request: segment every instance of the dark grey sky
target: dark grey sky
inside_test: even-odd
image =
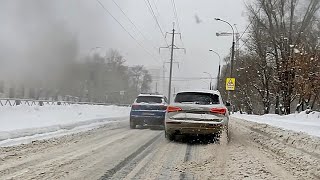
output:
[[[125,57],[128,65],[142,64],[149,67],[162,66],[162,61],[169,61],[169,50],[164,50],[159,54],[157,47],[166,45],[164,39],[159,30],[146,5],[145,0],[115,0],[123,10],[131,19],[148,40],[147,42],[135,29],[111,0],[100,0],[104,5],[123,25],[153,56],[153,58],[142,49],[117,23],[113,18],[104,11],[97,1],[93,0],[30,0],[26,1],[20,0],[2,0],[0,8],[0,19],[1,23],[0,40],[7,50],[2,52],[15,52],[19,54],[14,62],[21,64],[27,64],[23,58],[25,49],[29,46],[30,42],[44,31],[49,31],[52,24],[59,24],[63,26],[63,31],[66,31],[77,38],[80,55],[87,55],[91,48],[99,46],[103,48],[95,51],[102,53],[110,48],[119,50]],[[179,18],[183,44],[187,50],[187,54],[176,51],[175,57],[180,63],[180,69],[175,68],[174,76],[179,77],[202,77],[207,76],[203,72],[209,72],[216,76],[218,68],[218,57],[208,51],[210,48],[220,53],[223,58],[229,53],[232,37],[216,37],[215,32],[230,31],[230,27],[223,23],[215,21],[213,17],[219,17],[237,25],[240,32],[244,30],[247,24],[245,13],[245,5],[243,0],[175,0],[176,5]],[[174,18],[171,0],[149,0],[155,11],[164,32],[171,31]],[[178,87],[187,86],[203,88],[207,86],[207,83],[202,81],[191,81],[176,83]],[[180,39],[176,38],[177,45],[183,47]],[[202,21],[197,25],[195,14]],[[37,21],[31,21],[27,18],[33,18]],[[170,43],[170,35],[166,40]],[[26,17],[24,13],[29,13]],[[24,31],[30,31],[26,34]]]

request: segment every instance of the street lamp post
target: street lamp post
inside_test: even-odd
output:
[[[219,18],[215,18],[215,20],[223,22],[227,24],[231,27],[233,33],[232,37],[233,35],[232,45],[231,60],[230,76],[231,77],[233,77],[233,66],[234,62],[235,46],[235,32],[233,26],[228,22]]]
[[[207,72],[202,72],[209,75],[210,77],[210,84],[209,89],[212,90],[213,89],[212,86],[212,78],[211,74]]]
[[[234,62],[235,48],[235,32],[233,26],[228,22],[219,18],[215,18],[215,20],[223,22],[227,24],[231,27],[232,31],[233,41],[232,39],[232,44],[231,59],[230,74],[230,78],[234,77],[233,76],[233,66]],[[231,101],[230,96],[230,91],[228,91],[227,97],[228,95],[228,99],[229,103]],[[232,111],[233,113],[233,108]]]
[[[218,53],[215,51],[211,49],[209,49],[209,51],[215,53],[219,58],[219,65],[218,69],[217,82],[217,86],[216,88],[218,91],[220,78],[221,66],[221,58],[219,54],[220,53]]]

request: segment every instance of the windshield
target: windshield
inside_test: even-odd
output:
[[[136,103],[162,103],[162,99],[163,99],[162,97],[148,96],[140,96],[136,99]]]
[[[186,92],[184,93],[179,93],[176,95],[175,102],[178,103],[191,103],[207,105],[214,104],[219,104],[219,96],[215,94],[206,93],[190,92]]]

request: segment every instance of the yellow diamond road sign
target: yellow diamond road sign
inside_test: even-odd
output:
[[[231,90],[235,90],[235,78],[226,78],[226,90],[230,91]]]

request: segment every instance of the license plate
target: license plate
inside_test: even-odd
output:
[[[143,113],[143,115],[148,116],[153,116],[155,114],[151,113]]]

